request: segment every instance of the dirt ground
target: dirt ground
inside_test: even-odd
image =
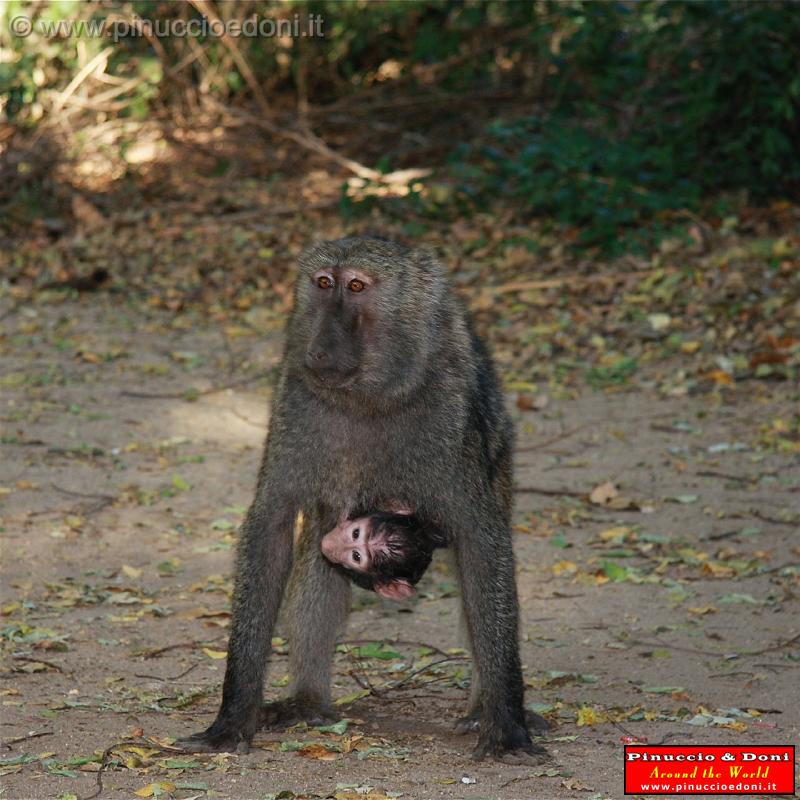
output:
[[[0,773],[3,798],[143,797],[587,798],[621,798],[624,741],[687,744],[792,744],[800,731],[800,615],[798,611],[800,468],[797,452],[776,445],[773,433],[797,411],[797,386],[752,383],[725,394],[665,397],[643,378],[619,391],[547,396],[538,410],[513,410],[518,424],[516,546],[522,615],[521,637],[528,703],[545,712],[554,728],[544,739],[553,763],[537,769],[469,760],[474,741],[450,731],[467,698],[468,663],[459,648],[457,592],[445,559],[437,559],[414,600],[395,605],[358,590],[334,673],[334,693],[350,723],[332,732],[295,730],[261,733],[249,755],[191,756],[169,749],[171,740],[209,725],[216,711],[223,673],[234,531],[250,501],[268,416],[268,373],[281,353],[281,318],[266,316],[248,329],[230,329],[207,317],[146,310],[121,294],[95,294],[17,308],[2,321],[2,457],[0,467],[3,563]],[[277,638],[266,693],[277,698],[285,685],[289,642]]]

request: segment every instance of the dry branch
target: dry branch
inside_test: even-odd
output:
[[[523,281],[514,281],[484,288],[480,296],[489,296],[526,291],[558,288],[566,286],[580,286],[599,281],[622,281],[632,278],[642,278],[659,270],[666,274],[676,272],[676,269],[655,268],[651,269],[608,273],[598,273],[591,275],[574,275],[557,278]]]
[[[239,70],[253,94],[261,110],[265,114],[269,112],[270,106],[249,64],[239,49],[237,41],[225,31],[221,37],[222,42],[228,49]],[[224,25],[211,0],[188,0],[203,16]]]
[[[66,87],[59,95],[54,102],[51,114],[56,115],[60,111],[65,103],[78,88],[88,76],[97,70],[104,71],[108,58],[115,48],[111,47],[107,47],[90,60],[75,76]]]

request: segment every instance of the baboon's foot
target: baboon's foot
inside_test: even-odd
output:
[[[250,751],[250,739],[239,730],[217,726],[211,727],[205,731],[194,734],[176,741],[175,745],[186,752],[195,753],[227,752],[245,754]]]
[[[480,711],[475,711],[461,718],[456,722],[454,730],[456,734],[461,735],[480,731]],[[525,709],[525,722],[530,731],[537,733],[543,733],[551,729],[550,723],[542,716],[530,710]]]
[[[265,704],[262,708],[261,725],[265,728],[287,728],[304,722],[310,727],[333,724],[341,719],[341,715],[330,706],[317,701],[313,701],[298,697],[291,697],[285,699]]]
[[[552,759],[547,750],[540,746],[532,743],[527,730],[521,725],[513,724],[504,730],[496,729],[489,731],[484,730],[480,733],[477,747],[473,753],[473,759],[480,761],[487,758],[510,765],[531,766],[538,766]]]

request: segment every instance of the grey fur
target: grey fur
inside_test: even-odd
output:
[[[526,724],[518,643],[518,608],[510,527],[512,488],[511,463],[513,433],[488,353],[474,332],[467,313],[448,286],[442,268],[431,254],[380,239],[351,238],[319,244],[302,256],[285,352],[255,498],[242,527],[237,556],[233,617],[222,703],[217,719],[209,729],[181,742],[189,750],[245,749],[261,723],[331,719],[329,675],[337,630],[347,615],[350,589],[347,580],[323,558],[318,545],[323,534],[353,508],[380,508],[392,500],[407,504],[444,531],[460,574],[465,618],[476,667],[476,685],[468,715],[458,729],[480,731],[475,757],[490,756],[513,762],[540,763],[546,751],[531,743]],[[293,522],[301,509],[306,521],[292,572],[289,613],[292,684],[291,698],[261,710],[262,686],[271,635],[290,571]],[[316,270],[358,269],[376,280],[367,292],[352,297],[344,287],[322,297],[312,277]],[[308,354],[320,348],[359,370],[347,386],[335,386],[314,378],[307,367]]]

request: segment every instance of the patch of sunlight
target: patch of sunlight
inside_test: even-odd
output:
[[[225,446],[248,445],[261,446],[267,429],[269,417],[269,406],[263,396],[225,391],[217,394],[202,396],[194,402],[175,402],[165,408],[170,435],[184,437],[194,441],[205,441]]]

